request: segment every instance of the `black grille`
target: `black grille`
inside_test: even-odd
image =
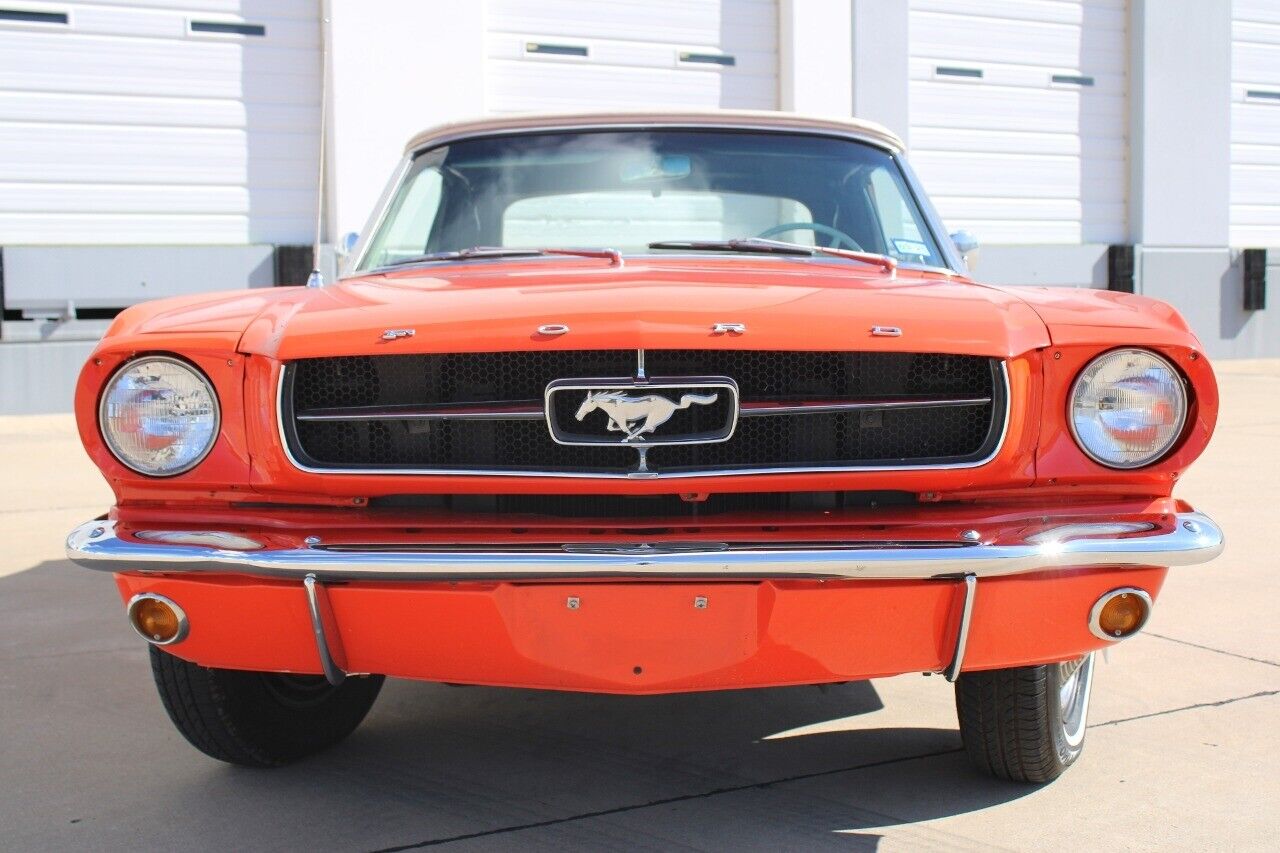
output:
[[[630,376],[636,368],[635,350],[523,352],[422,355],[356,356],[299,360],[293,365],[296,410],[381,405],[507,401],[541,401],[547,384],[557,378],[601,376],[605,377]]]
[[[651,447],[646,454],[649,468],[660,473],[779,468],[843,468],[977,463],[991,454],[1003,428],[1006,391],[997,359],[941,354],[666,350],[646,351],[644,368],[649,377],[726,376],[737,381],[744,413],[729,441],[712,444]],[[540,410],[547,383],[555,379],[629,377],[637,371],[635,350],[578,351],[366,356],[307,359],[291,363],[285,372],[282,416],[290,451],[303,466],[330,469],[545,472],[571,474],[620,475],[636,471],[639,456],[633,446],[565,446],[554,442],[542,417],[513,420],[430,419],[300,420],[296,416],[319,410],[497,404]],[[748,416],[752,404],[901,402],[984,398],[985,402],[957,406]],[[698,417],[717,418],[720,413],[693,406],[669,429],[699,430]]]
[[[914,493],[898,491],[829,491],[825,492],[781,492],[715,493],[697,501],[683,499],[678,495],[620,495],[598,494],[576,495],[537,494],[420,494],[376,496],[369,499],[370,508],[432,510],[471,515],[494,515],[509,520],[512,515],[565,519],[696,520],[734,513],[792,513],[800,515],[831,510],[910,506],[917,503]]]

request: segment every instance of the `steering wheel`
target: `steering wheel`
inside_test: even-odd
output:
[[[814,222],[791,222],[777,225],[767,229],[756,236],[762,239],[768,238],[788,231],[807,230],[830,237],[835,242],[834,247],[839,248],[841,242],[854,251],[864,251],[860,245],[851,237],[845,233],[833,227]]]

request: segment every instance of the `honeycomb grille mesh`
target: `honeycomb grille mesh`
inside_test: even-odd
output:
[[[727,376],[738,382],[742,406],[758,403],[901,401],[946,398],[990,398],[990,402],[963,406],[742,417],[732,438],[716,444],[656,446],[648,450],[648,468],[663,473],[779,468],[837,468],[952,464],[978,461],[991,453],[1003,424],[1005,390],[997,361],[983,357],[945,354],[664,350],[645,352],[645,370],[650,377]],[[544,420],[299,420],[295,415],[321,409],[462,404],[541,405],[546,385],[554,379],[629,377],[637,370],[636,350],[576,351],[360,356],[306,359],[293,362],[286,370],[282,416],[290,452],[304,466],[327,469],[535,472],[594,475],[624,475],[637,469],[638,455],[633,446],[567,446],[554,443]]]

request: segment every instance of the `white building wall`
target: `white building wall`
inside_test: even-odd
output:
[[[413,0],[379,0],[375,8],[365,0],[324,0],[328,71],[328,175],[326,239],[334,243],[344,233],[361,230],[411,136],[428,126],[484,113],[484,2],[470,0],[444,5]]]
[[[909,73],[909,4],[898,0],[851,0],[852,54],[852,115],[884,124],[910,146]]]
[[[779,77],[780,107],[785,110],[817,115],[848,116],[853,105],[852,4],[847,0],[782,0],[778,11],[778,41],[781,60]]]
[[[1230,4],[1197,0],[1133,0],[1133,38],[1132,63],[1137,84],[1134,92],[1132,122],[1134,158],[1131,181],[1132,241],[1151,247],[1224,247],[1228,244],[1230,145]]]

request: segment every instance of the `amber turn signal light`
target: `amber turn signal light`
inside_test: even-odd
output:
[[[154,645],[167,645],[179,642],[186,637],[188,630],[188,622],[185,612],[176,602],[164,596],[152,593],[141,593],[133,597],[128,603],[127,612],[130,623],[138,634]]]
[[[1150,614],[1152,602],[1150,595],[1146,591],[1135,588],[1120,588],[1104,594],[1093,606],[1090,616],[1090,629],[1095,636],[1110,641],[1114,641],[1126,638],[1138,632],[1145,624]]]

